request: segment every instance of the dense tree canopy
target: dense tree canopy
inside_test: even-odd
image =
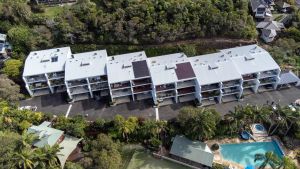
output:
[[[19,100],[19,99],[23,97],[22,93],[21,95],[20,92],[20,87],[17,85],[5,75],[0,75],[0,101],[3,100],[12,101],[14,102]]]
[[[4,64],[4,66],[2,70],[4,74],[5,74],[9,77],[13,79],[16,79],[20,77],[20,74],[21,70],[20,70],[23,64],[22,61],[14,59],[11,59],[7,61]]]
[[[161,42],[202,37],[225,36],[236,38],[252,38],[256,37],[256,33],[255,24],[252,17],[248,13],[248,0],[242,0],[144,0],[142,4],[139,0],[134,0],[130,1],[126,0],[113,1],[103,0],[78,0],[77,4],[71,6],[59,7],[48,9],[40,5],[27,5],[26,1],[12,0],[7,0],[0,4],[0,23],[2,31],[8,31],[9,38],[18,49],[23,46],[30,49],[41,48],[46,48],[49,44],[74,43],[92,43],[102,44],[113,43],[138,44],[161,43]],[[46,41],[38,37],[43,37],[48,40]]]

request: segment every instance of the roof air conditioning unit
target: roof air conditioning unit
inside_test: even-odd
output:
[[[166,69],[176,69],[177,68],[175,64],[166,64]]]
[[[218,69],[218,65],[214,63],[213,64],[209,64],[209,66],[208,64],[209,70]]]
[[[248,61],[256,59],[252,56],[245,56],[245,60]]]

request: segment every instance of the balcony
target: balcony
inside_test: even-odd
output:
[[[236,87],[231,87],[233,88],[222,89],[222,91],[223,95],[227,95],[236,94],[240,92],[240,90]]]
[[[48,75],[48,79],[51,79],[49,80],[53,79],[57,79],[64,78],[65,74],[64,72],[56,72],[54,73],[49,73]]]
[[[201,91],[204,92],[205,91],[216,90],[220,88],[220,84],[219,83],[215,83],[217,84],[205,85],[201,86]]]
[[[92,91],[101,90],[108,89],[108,84],[106,83],[99,83],[95,84],[91,84],[91,89]]]
[[[227,96],[223,96],[221,100],[223,103],[230,102],[238,100],[238,95],[229,95]]]
[[[189,88],[184,88],[176,90],[178,91],[178,95],[183,95],[190,94],[195,92],[195,87],[187,87]]]
[[[131,87],[130,82],[127,82],[123,83],[118,83],[110,84],[112,90],[124,88],[130,88]]]
[[[274,76],[278,76],[276,75],[278,74],[276,70],[273,70],[269,71],[261,72],[260,77],[260,79]]]
[[[62,85],[63,86],[57,86],[53,87],[53,89],[54,93],[65,92],[66,91],[66,87]]]
[[[178,89],[183,88],[194,86],[195,86],[195,80],[190,80],[188,81],[179,82],[178,81],[177,86]]]
[[[247,88],[254,87],[256,85],[256,81],[245,81],[247,82],[243,82],[243,88]]]
[[[134,96],[135,100],[142,100],[152,98],[152,96],[151,92],[147,92],[149,93],[145,93],[135,94]]]
[[[151,84],[151,79],[149,78],[144,78],[146,79],[133,80],[132,83],[133,86],[137,86]]]
[[[46,77],[44,75],[40,75],[38,76],[34,76],[26,77],[27,82],[30,83],[42,82],[47,81]]]
[[[220,95],[220,91],[218,90],[213,91],[205,92],[201,93],[202,97],[202,98],[206,98],[217,97]]]
[[[80,93],[82,94],[78,94],[72,97],[74,98],[72,100],[74,101],[78,101],[83,100],[90,99],[90,97],[89,93]]]
[[[42,89],[47,88],[49,87],[47,83],[48,82],[37,82],[39,83],[34,83],[29,85],[29,89],[34,90]]]
[[[70,89],[69,89],[71,94],[74,95],[76,94],[87,93],[89,92],[88,86],[80,86],[78,87],[74,87]]]
[[[176,95],[174,91],[170,91],[166,92],[162,92],[157,94],[157,98],[161,99],[166,98],[175,97],[175,95]]]
[[[271,84],[272,83],[276,83],[276,78],[274,77],[270,77],[266,78],[260,79],[260,85]]]
[[[118,90],[112,91],[112,96],[115,97],[120,97],[125,96],[132,95],[132,93],[130,89],[121,89],[123,90]]]
[[[89,82],[92,84],[93,83],[98,83],[107,82],[107,76],[99,76],[97,77],[89,78]]]
[[[70,87],[74,87],[78,86],[87,85],[87,83],[86,79],[81,79],[83,80],[79,80],[69,81],[67,83],[69,88]]]
[[[50,85],[53,87],[54,86],[60,86],[65,85],[64,80],[65,79],[55,79],[50,81]]]
[[[33,91],[33,96],[38,96],[50,94],[51,92],[49,88],[46,88],[42,89]]]
[[[257,78],[257,74],[253,73],[255,74],[250,74],[244,75],[242,76],[244,81],[256,80],[255,79]]]
[[[195,100],[195,98],[194,94],[187,94],[189,95],[179,96],[178,98],[179,102],[186,102]]]
[[[229,81],[223,82],[223,88],[226,88],[234,86],[239,86],[240,84],[240,80],[231,80],[233,81]]]
[[[168,90],[175,89],[175,85],[173,84],[167,84],[165,85],[157,85],[156,87],[156,91],[161,92],[159,91],[164,91]]]
[[[152,89],[151,85],[146,85],[142,86],[134,87],[133,90],[134,93],[139,93],[149,91],[153,90]]]

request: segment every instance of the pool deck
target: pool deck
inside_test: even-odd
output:
[[[280,139],[274,136],[270,137],[264,137],[259,140],[260,141],[255,141],[252,139],[247,140],[243,140],[239,138],[232,138],[218,139],[206,141],[205,143],[210,147],[214,144],[216,143],[220,145],[221,144],[231,144],[244,143],[263,142],[269,142],[274,140],[279,144],[280,148],[284,153],[286,156],[290,156],[292,152],[284,147],[284,146],[280,140]],[[234,167],[237,169],[244,169],[244,166],[241,165],[232,161],[225,160],[222,156],[220,150],[215,150],[217,151],[213,151],[214,155],[214,163],[217,163],[225,165]]]

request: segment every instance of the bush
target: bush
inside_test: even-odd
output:
[[[211,146],[211,150],[215,151],[219,149],[220,145],[219,147],[219,144],[216,143]]]

